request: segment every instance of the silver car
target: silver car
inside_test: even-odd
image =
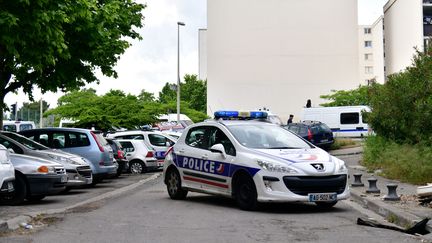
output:
[[[11,161],[15,169],[15,192],[13,196],[10,200],[10,204],[16,205],[21,203],[26,199],[29,201],[38,201],[49,195],[56,194],[64,190],[68,179],[65,168],[61,164],[48,160],[36,157],[16,154],[10,154]]]
[[[31,140],[21,135],[15,133],[2,131],[0,135],[0,144],[6,147],[10,151],[12,151],[17,154],[24,154],[54,161],[63,165],[65,168],[68,175],[68,181],[66,185],[68,189],[75,187],[91,184],[92,182],[92,171],[86,159],[80,156],[49,148]]]
[[[157,169],[158,167],[158,162],[155,156],[155,152],[150,145],[145,142],[147,141],[141,140],[117,140],[122,146],[125,153],[126,158],[129,162],[129,169],[131,173],[136,174],[143,173],[150,170]]]
[[[7,149],[4,146],[0,145],[0,200],[1,200],[10,196],[14,191],[14,185],[13,185],[15,178],[13,165],[11,163],[9,153]]]

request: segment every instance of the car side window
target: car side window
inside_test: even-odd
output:
[[[232,156],[236,156],[236,151],[234,146],[224,132],[219,129],[215,127],[211,129],[210,136],[209,148],[216,144],[222,144],[225,150],[225,153]]]
[[[353,112],[349,113],[341,113],[340,116],[340,123],[343,124],[359,124],[359,118],[360,120],[359,113],[357,112]]]
[[[75,133],[69,132],[71,133],[67,133],[66,139],[67,137],[66,147],[79,147],[90,146],[90,141],[87,135],[88,134],[80,133]]]
[[[155,146],[164,146],[162,147],[166,146],[167,138],[163,136],[156,134],[148,134],[149,140],[150,143]]]
[[[115,136],[116,139],[122,139],[137,140],[144,140],[144,136],[142,135],[134,134],[136,135],[127,135]]]
[[[12,149],[15,153],[19,154],[23,154],[24,152],[23,150],[16,145],[9,141],[5,139],[0,137],[0,144],[4,146],[8,149]]]
[[[121,141],[120,143],[122,147],[124,152],[126,153],[130,152],[134,152],[135,150],[135,149],[132,144],[131,142],[125,141]]]
[[[301,135],[306,134],[307,134],[307,127],[304,126],[303,125],[300,129],[298,134],[303,134]]]
[[[65,134],[63,133],[53,133],[52,143],[52,147],[58,149],[65,148]]]
[[[208,139],[206,139],[206,133],[208,128],[206,127],[198,127],[190,129],[186,137],[186,144],[193,147],[204,149],[208,150]]]
[[[288,128],[289,130],[297,134],[299,133],[299,127],[295,125],[290,125]]]

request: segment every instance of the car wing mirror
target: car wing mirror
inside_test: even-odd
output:
[[[172,146],[170,142],[168,140],[165,144],[166,147],[171,147]]]
[[[214,145],[210,148],[210,151],[213,153],[220,153],[225,159],[226,157],[226,155],[224,146],[221,144],[216,144]]]
[[[15,151],[11,148],[6,149],[10,152],[8,153],[13,153],[14,155]]]

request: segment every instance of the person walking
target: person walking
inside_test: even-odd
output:
[[[287,122],[287,124],[289,124],[293,122],[293,119],[294,115],[290,114],[289,118]]]

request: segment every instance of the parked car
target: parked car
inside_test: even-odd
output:
[[[86,185],[92,183],[92,175],[89,163],[85,158],[58,150],[51,149],[25,137],[16,133],[1,131],[0,134],[0,144],[4,146],[11,151],[18,154],[23,154],[37,157],[49,160],[52,160],[63,165],[65,168],[68,175],[67,189]]]
[[[65,190],[68,178],[66,173],[66,169],[60,164],[52,161],[36,157],[17,154],[10,154],[11,161],[15,169],[15,192],[13,196],[10,200],[10,203],[14,205],[22,203],[25,199],[29,201],[39,201],[49,195],[53,195]]]
[[[177,139],[161,132],[155,131],[130,130],[132,131],[124,131],[113,133],[107,134],[108,139],[109,138],[122,139],[126,139],[143,140],[148,142],[155,151],[155,156],[158,160],[160,166],[162,166],[165,158],[165,154],[169,147],[173,146],[176,143]]]
[[[3,130],[6,131],[17,132],[25,130],[28,130],[36,128],[35,123],[32,121],[13,121],[3,120]]]
[[[118,163],[117,176],[120,176],[121,173],[128,171],[129,167],[129,161],[126,159],[125,154],[125,153],[121,144],[116,140],[107,138],[107,142],[109,143],[113,150],[114,158],[117,162]]]
[[[14,191],[14,183],[15,177],[14,172],[14,168],[10,160],[9,152],[8,151],[4,146],[0,145],[0,201],[9,197],[11,197]]]
[[[94,131],[86,129],[74,128],[42,128],[40,129],[33,129],[20,132],[20,134],[29,138],[48,147],[79,155],[85,158],[91,162],[90,166],[93,174],[93,185],[105,178],[114,176],[117,172],[117,167],[114,163],[114,157],[112,148],[105,139],[100,131]]]
[[[317,121],[306,121],[299,123],[291,123],[282,127],[297,134],[301,137],[315,145],[322,148],[326,149],[330,147],[334,143],[334,139],[333,134],[330,128],[325,124],[321,122]]]
[[[129,169],[131,173],[136,174],[142,173],[159,168],[164,164],[158,166],[158,160],[154,156],[154,152],[155,152],[151,146],[146,143],[148,142],[141,140],[117,140],[121,145],[125,151],[125,155],[129,162]]]

